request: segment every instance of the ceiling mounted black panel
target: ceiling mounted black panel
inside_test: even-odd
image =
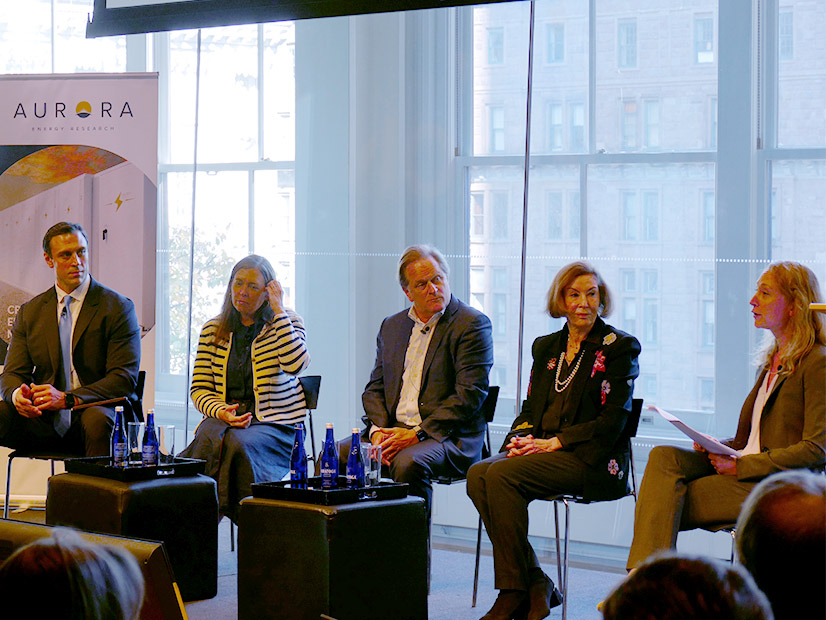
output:
[[[389,12],[505,2],[510,0],[286,0],[190,0],[180,1],[154,0],[95,0],[93,16],[87,25],[86,38],[177,30],[314,18]]]

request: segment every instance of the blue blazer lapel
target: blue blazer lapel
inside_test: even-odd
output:
[[[81,310],[74,328],[72,346],[73,353],[76,348],[85,331],[89,326],[93,317],[96,314],[100,300],[101,292],[101,286],[93,279],[92,279],[84,300]]]
[[[383,366],[386,394],[393,396],[388,410],[394,413],[399,401],[406,352],[414,323],[409,317],[405,317],[401,328],[388,333],[388,340],[384,346],[389,348],[394,361],[389,364]]]
[[[447,333],[450,325],[455,318],[455,314],[458,309],[458,303],[452,294],[451,299],[443,315],[434,328],[434,332],[428,347],[422,369],[422,391],[426,382],[430,367],[436,352]]]

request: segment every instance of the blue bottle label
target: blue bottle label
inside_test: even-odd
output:
[[[156,445],[144,443],[142,450],[142,461],[143,465],[149,465],[149,466],[158,464],[158,449]]]
[[[113,462],[114,466],[122,466],[126,464],[128,457],[128,444],[120,442],[113,445]]]

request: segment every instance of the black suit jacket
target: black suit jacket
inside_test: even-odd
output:
[[[140,362],[140,330],[132,301],[92,279],[74,329],[72,348],[73,363],[82,387],[71,391],[83,402],[102,400],[127,396],[133,404],[137,401],[135,393]],[[3,372],[0,376],[0,391],[4,400],[13,406],[12,393],[23,383],[56,384],[57,373],[61,371],[59,338],[57,318],[57,294],[53,287],[21,306],[15,322]]]
[[[582,345],[583,355],[579,368],[569,387],[560,394],[555,391],[556,371],[566,347],[568,332],[567,324],[561,331],[535,339],[533,346],[533,363],[527,397],[502,449],[513,435],[532,435],[538,438],[557,437],[563,445],[563,449],[572,452],[589,466],[585,482],[585,499],[608,499],[625,494],[630,472],[630,459],[628,441],[620,438],[631,409],[634,379],[639,375],[638,357],[642,348],[636,338],[609,325],[598,319]],[[565,398],[559,428],[551,432],[542,429],[542,418],[552,398]]]
[[[475,436],[473,441],[463,451],[477,453],[481,445],[485,421],[479,412],[488,392],[488,374],[493,362],[493,350],[490,321],[488,317],[451,296],[451,300],[437,324],[425,357],[419,401],[419,409],[422,420],[421,427],[429,436],[441,442]],[[362,397],[365,413],[371,423],[384,428],[397,426],[395,412],[399,401],[406,351],[414,323],[404,310],[383,320],[377,339],[377,353],[375,365]]]

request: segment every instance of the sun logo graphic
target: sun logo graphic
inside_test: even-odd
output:
[[[91,115],[92,109],[90,103],[86,101],[82,101],[77,104],[76,109],[76,114],[81,118],[86,118]]]

